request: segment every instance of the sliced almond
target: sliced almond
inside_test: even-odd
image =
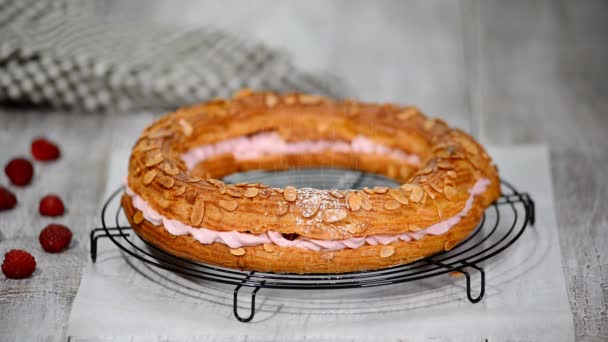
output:
[[[446,169],[448,170],[453,169],[454,165],[452,163],[445,161],[444,161],[437,164],[438,168],[442,169]]]
[[[270,253],[274,252],[275,248],[273,244],[268,243],[264,243],[266,244],[263,244],[263,248],[266,252]]]
[[[301,104],[310,105],[319,103],[322,99],[322,97],[314,95],[301,94],[300,96],[299,94],[299,101]]]
[[[145,185],[149,185],[157,175],[157,171],[155,170],[150,170],[144,174],[143,181],[143,182]]]
[[[432,192],[430,188],[426,186],[423,186],[423,189],[428,196],[432,199],[435,199],[436,197],[436,195]]]
[[[276,95],[272,94],[267,94],[264,99],[265,103],[268,108],[273,108],[278,102],[278,98]]]
[[[440,186],[435,183],[432,182],[430,183],[429,184],[434,191],[440,193],[444,192],[443,191],[443,190]]]
[[[272,190],[269,188],[265,188],[260,191],[259,196],[260,198],[265,199],[270,197],[272,193]]]
[[[281,188],[273,188],[273,190],[280,194],[283,194],[284,192],[285,191]]]
[[[368,187],[364,187],[362,190],[366,193],[369,194],[373,194],[374,192],[373,190]]]
[[[409,198],[409,200],[415,203],[417,203],[421,201],[424,195],[424,192],[421,187],[417,186],[414,186],[413,190],[412,188],[412,192]]]
[[[382,186],[375,186],[373,189],[374,192],[379,194],[383,194],[387,192],[389,189],[388,187]]]
[[[160,176],[157,181],[162,186],[167,189],[170,189],[175,183],[174,179],[168,176]]]
[[[140,224],[144,219],[143,213],[141,211],[137,211],[133,216],[132,218],[134,223],[136,224]]]
[[[199,198],[195,203],[192,208],[191,217],[190,216],[191,223],[195,226],[199,226],[202,222],[204,217],[205,209],[205,203],[203,199]]]
[[[310,197],[305,199],[301,199],[301,212],[303,217],[308,218],[309,218],[315,215],[319,208],[321,203],[321,200],[319,196],[314,195]]]
[[[447,251],[448,251],[454,248],[457,243],[457,241],[451,240],[447,240],[444,245],[444,249]]]
[[[148,138],[152,139],[156,139],[168,137],[173,135],[173,132],[169,130],[157,130],[148,134]]]
[[[284,202],[281,202],[277,203],[277,208],[276,212],[277,216],[281,216],[286,214],[288,211],[288,203]]]
[[[400,186],[400,188],[406,191],[412,191],[416,186],[413,184],[409,183],[405,183]]]
[[[246,254],[246,252],[244,248],[238,248],[234,249],[230,249],[230,253],[233,255],[237,256],[241,256],[245,254]]]
[[[337,190],[332,190],[328,193],[330,193],[330,195],[338,199],[341,199],[345,197],[343,193]]]
[[[373,203],[369,196],[362,196],[362,199],[361,206],[364,210],[368,211],[372,210],[373,206]]]
[[[181,127],[184,134],[184,135],[188,137],[192,135],[193,131],[193,128],[191,124],[187,121],[183,119],[180,119],[178,122]]]
[[[205,213],[205,217],[213,221],[219,221],[222,219],[223,215],[220,209],[216,206],[212,204],[207,204],[209,205],[206,205]]]
[[[406,195],[404,192],[397,189],[390,189],[389,191],[389,195],[395,200],[400,203],[404,205],[406,205],[409,203]]]
[[[238,198],[242,197],[242,192],[237,188],[232,186],[228,186],[226,192],[228,195],[233,197]]]
[[[144,145],[140,145],[142,146],[138,148],[139,151],[146,152],[157,149],[161,148],[160,147],[160,146],[156,144],[146,144]]]
[[[347,196],[347,203],[349,208],[353,211],[357,211],[361,208],[362,200],[361,196],[355,192],[350,192]]]
[[[187,191],[185,197],[186,201],[190,204],[194,204],[195,200],[197,196],[197,192],[193,190],[189,191]]]
[[[404,121],[409,119],[416,115],[417,113],[416,109],[412,107],[408,107],[397,113],[397,118],[400,120]]]
[[[148,167],[152,167],[159,164],[164,161],[164,158],[162,154],[160,153],[156,153],[154,154],[146,160],[145,166]]]
[[[457,177],[457,173],[455,171],[451,170],[449,171],[447,171],[447,176],[451,178],[456,179]]]
[[[178,167],[170,164],[170,163],[165,162],[163,166],[163,170],[168,174],[173,176],[178,175],[180,171]]]
[[[451,201],[454,200],[458,193],[455,187],[447,185],[448,186],[444,186],[444,193],[447,199]]]
[[[251,187],[245,190],[243,194],[245,197],[250,198],[256,197],[260,192],[259,188]]]
[[[289,95],[285,96],[284,100],[287,105],[292,105],[296,103],[296,99],[295,95],[291,94],[293,95]]]
[[[386,202],[385,201],[384,207],[385,209],[390,211],[395,210],[401,206],[401,205],[398,201],[394,200],[390,200]]]
[[[423,127],[425,131],[429,131],[433,128],[435,124],[435,120],[428,120],[424,122]]]
[[[439,218],[443,218],[443,209],[439,206],[437,206],[437,214]]]
[[[430,167],[428,167],[424,168],[421,172],[420,170],[420,174],[428,174],[432,172],[434,170]]]
[[[173,196],[178,197],[185,193],[186,187],[187,186],[177,186],[173,192]]]
[[[296,188],[292,186],[287,186],[285,189],[283,194],[286,201],[287,200],[289,202],[294,202],[297,198],[298,193],[297,192]]]
[[[237,209],[238,205],[238,202],[235,200],[229,199],[231,200],[220,200],[218,203],[220,206],[226,210],[231,212]]]
[[[387,258],[391,256],[395,253],[395,247],[391,246],[383,246],[380,250],[380,257],[383,258]]]
[[[327,223],[332,223],[340,221],[346,218],[348,214],[346,210],[342,209],[329,209],[323,212],[323,221]]]
[[[435,216],[435,212],[431,210],[423,208],[419,208],[418,210],[417,208],[417,214],[423,216],[433,217]]]

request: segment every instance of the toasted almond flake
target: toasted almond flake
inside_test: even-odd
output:
[[[198,195],[196,191],[192,190],[191,191],[187,191],[185,197],[186,201],[190,204],[194,204],[195,200],[197,196]]]
[[[421,183],[425,183],[427,181],[428,177],[423,175],[419,176],[418,177],[418,181]]]
[[[386,210],[390,210],[391,211],[396,209],[400,207],[401,205],[400,203],[395,200],[390,200],[386,202],[385,201],[384,207]]]
[[[395,247],[391,246],[383,246],[380,250],[380,257],[383,258],[387,258],[391,256],[395,253]]]
[[[409,107],[404,109],[397,114],[397,118],[400,120],[404,121],[407,120],[416,115],[417,112],[415,108],[411,107]]]
[[[400,203],[404,205],[406,205],[409,203],[406,195],[404,192],[397,189],[390,189],[389,191],[389,195],[395,200]]]
[[[447,185],[445,186],[444,187],[444,193],[447,199],[451,201],[454,200],[458,193],[455,187]]]
[[[321,203],[321,200],[319,196],[315,195],[313,195],[305,200],[301,201],[301,212],[303,217],[308,218],[309,218],[315,215],[319,208]]]
[[[215,221],[219,221],[222,219],[223,215],[220,209],[216,206],[212,204],[208,204],[210,205],[206,205],[205,216],[206,217],[211,220]]]
[[[330,195],[338,199],[341,199],[345,197],[343,193],[337,190],[332,190],[328,193],[330,193]]]
[[[238,99],[248,97],[254,94],[254,93],[251,89],[247,88],[243,88],[234,92],[232,97],[235,99]]]
[[[288,211],[288,207],[289,209],[288,203],[284,202],[281,202],[277,203],[277,208],[276,212],[277,216],[281,216],[286,214]]]
[[[138,150],[142,152],[147,152],[152,150],[159,149],[160,146],[156,144],[149,144],[147,145],[142,145]]]
[[[264,99],[265,103],[268,108],[273,108],[278,102],[278,98],[276,95],[272,94],[267,94]]]
[[[366,193],[368,194],[372,194],[374,193],[373,190],[368,187],[364,187],[362,190]]]
[[[332,223],[340,221],[346,218],[348,214],[346,210],[342,209],[329,209],[324,212],[323,213],[323,221],[327,223]]]
[[[447,171],[447,176],[451,178],[456,179],[457,177],[457,173],[455,171],[451,170],[449,171]]]
[[[347,203],[349,208],[353,211],[357,211],[361,208],[362,200],[361,196],[355,192],[352,192],[347,195]]]
[[[180,196],[185,192],[186,188],[186,186],[179,186],[173,191],[173,195],[176,197],[178,197]]]
[[[419,208],[418,210],[417,208],[417,214],[422,216],[426,216],[433,217],[435,216],[435,212],[431,210],[423,208]]]
[[[362,199],[361,206],[364,210],[368,211],[372,210],[373,206],[373,203],[369,196],[362,196]]]
[[[156,139],[168,137],[173,135],[173,132],[169,130],[157,130],[148,134],[148,138],[152,139]]]
[[[373,189],[374,192],[379,194],[383,194],[387,192],[389,189],[388,187],[382,186],[375,186]]]
[[[196,200],[196,201],[192,208],[191,216],[190,217],[191,223],[195,226],[199,226],[202,222],[204,217],[205,209],[205,204],[204,199],[200,198]]]
[[[157,153],[147,158],[145,165],[147,167],[152,167],[161,163],[164,159],[162,154],[161,153]]]
[[[292,105],[296,103],[296,97],[293,95],[287,95],[284,99],[284,100],[287,105]]]
[[[238,248],[234,249],[230,249],[230,253],[233,255],[237,256],[241,256],[245,254],[246,254],[246,252],[244,248]]]
[[[134,171],[135,173],[135,175],[139,176],[141,172],[141,168],[138,166],[136,166]]]
[[[168,176],[163,176],[158,178],[158,183],[162,185],[164,188],[169,189],[174,186],[175,182],[174,179]]]
[[[229,186],[228,188],[227,186],[226,194],[228,194],[230,196],[238,198],[242,197],[242,193],[238,188]]]
[[[296,188],[292,186],[287,186],[285,189],[283,194],[286,201],[287,200],[289,202],[294,202],[297,198],[298,194]]]
[[[423,194],[422,198],[419,203],[421,204],[425,204],[428,197],[426,193],[423,190]]]
[[[149,185],[157,175],[157,171],[155,170],[150,170],[144,174],[143,181],[143,182],[145,185]]]
[[[433,190],[439,193],[442,193],[443,191],[443,190],[440,186],[435,183],[429,183],[429,184]]]
[[[454,165],[452,163],[445,161],[437,164],[438,168],[443,169],[453,169]]]
[[[270,197],[272,193],[272,190],[269,188],[265,188],[260,191],[259,196],[260,198],[265,199]]]
[[[428,174],[432,172],[433,171],[431,167],[427,167],[425,168],[419,173],[424,174]]]
[[[409,198],[409,200],[415,203],[417,203],[421,201],[424,195],[424,192],[421,187],[417,186],[414,186],[414,187],[411,194]]]
[[[319,96],[313,95],[300,94],[299,97],[299,101],[301,104],[310,105],[319,103],[323,99]]]
[[[241,187],[245,187],[251,185],[247,182],[240,182],[233,185],[236,185],[234,186]]]
[[[425,131],[429,131],[434,127],[435,123],[435,121],[433,120],[428,120],[424,122],[423,127]]]
[[[260,190],[259,189],[254,187],[249,187],[251,188],[247,188],[244,192],[244,196],[248,198],[252,198],[257,196],[260,192]]]
[[[431,191],[432,190],[428,188],[430,187],[424,186],[423,188],[425,192],[431,199],[435,199],[436,197],[436,195]]]
[[[284,192],[285,191],[281,188],[273,188],[273,190],[280,194],[283,194]]]
[[[181,127],[184,134],[184,135],[188,137],[192,135],[193,131],[193,128],[191,124],[187,121],[183,119],[180,119],[178,122]]]
[[[409,227],[409,231],[418,231],[422,230],[422,228],[416,225],[410,224]]]
[[[437,214],[439,218],[443,218],[443,209],[439,206],[437,206]]]
[[[324,253],[320,255],[320,259],[327,261],[330,261],[334,259],[335,255],[333,252],[327,252],[329,253]]]
[[[409,183],[405,183],[400,186],[400,188],[406,191],[412,191],[416,186],[413,184]]]
[[[221,207],[228,211],[232,212],[233,211],[238,207],[238,202],[235,200],[229,199],[231,200],[220,200],[218,203]]]
[[[184,180],[187,182],[190,183],[196,183],[202,181],[202,179],[197,177],[190,177]]]
[[[275,248],[273,244],[268,243],[264,243],[266,244],[263,244],[263,248],[266,252],[270,253],[274,252]]]
[[[457,241],[451,240],[447,240],[444,245],[444,249],[447,251],[451,250],[457,243]]]
[[[144,219],[143,213],[141,211],[137,211],[133,216],[132,218],[134,223],[136,224],[140,224]]]
[[[178,175],[180,171],[179,168],[167,162],[165,162],[163,166],[163,170],[168,174],[173,176]]]
[[[224,183],[220,183],[218,186],[218,191],[219,189],[220,194],[225,194],[227,191],[227,187]]]

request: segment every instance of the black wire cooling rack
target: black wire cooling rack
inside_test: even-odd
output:
[[[236,270],[195,262],[169,254],[144,241],[143,247],[137,234],[131,234],[132,227],[119,223],[123,208],[119,205],[123,187],[117,189],[104,204],[101,214],[101,226],[92,230],[90,235],[91,249],[91,257],[94,263],[97,256],[97,242],[99,238],[108,238],[125,253],[147,264],[186,276],[235,286],[233,294],[233,311],[235,318],[242,322],[250,322],[256,313],[255,296],[261,288],[303,290],[323,290],[357,288],[380,286],[401,283],[439,276],[454,272],[464,275],[466,282],[466,292],[468,300],[473,303],[477,303],[483,298],[485,291],[485,271],[479,264],[497,255],[512,245],[535,220],[534,202],[528,194],[519,192],[509,183],[502,181],[503,195],[487,209],[479,224],[469,237],[448,252],[442,252],[410,264],[391,267],[379,270],[336,274],[283,274]],[[257,176],[270,185],[297,184],[310,184],[310,180],[326,179],[332,177],[310,178],[306,177],[315,177],[313,171],[303,172],[299,171],[294,179],[294,174],[276,173],[266,173],[264,177]],[[386,179],[362,173],[355,174],[335,173],[342,182],[338,187],[345,188],[357,188],[362,185],[383,184],[391,183]],[[252,288],[250,313],[246,316],[241,316],[238,312],[238,293],[244,287]],[[476,270],[479,274],[480,283],[477,295],[473,295],[471,270]],[[320,187],[336,186],[336,181],[329,184],[316,184]],[[108,210],[113,205],[117,205],[118,209]]]

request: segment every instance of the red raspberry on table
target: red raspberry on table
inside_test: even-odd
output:
[[[62,200],[58,196],[54,195],[47,195],[40,200],[39,207],[39,213],[44,216],[51,216],[51,217],[63,215],[65,209]]]
[[[17,199],[15,195],[10,191],[4,187],[0,186],[0,211],[5,210],[11,209],[15,207],[17,203]]]
[[[54,143],[50,141],[45,138],[38,138],[33,140],[31,146],[31,150],[33,157],[37,160],[42,161],[46,161],[55,160],[59,158],[61,153],[59,147]]]
[[[36,263],[35,259],[32,255],[27,252],[23,250],[16,250],[14,249],[5,254],[5,257],[1,267],[3,273],[7,278],[14,279],[20,279],[29,277],[34,271],[36,267]]]
[[[72,238],[72,233],[68,227],[58,224],[50,224],[44,228],[41,232],[39,236],[39,241],[42,247],[46,252],[53,253],[57,253],[62,251],[68,247]]]
[[[34,173],[33,165],[30,161],[24,158],[13,158],[5,167],[5,172],[8,177],[13,184],[19,186],[24,186],[30,183]]]

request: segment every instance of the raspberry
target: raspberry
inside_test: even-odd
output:
[[[16,206],[17,202],[16,196],[10,191],[4,187],[0,186],[0,211],[14,208]]]
[[[47,195],[40,200],[39,207],[39,211],[41,215],[54,217],[55,216],[60,216],[64,214],[64,207],[63,203],[59,197],[55,195]]]
[[[31,151],[33,156],[36,160],[43,161],[57,160],[60,156],[60,151],[58,146],[52,142],[44,138],[38,138],[33,140],[31,146]]]
[[[68,227],[58,224],[50,224],[44,228],[41,232],[39,236],[39,241],[42,247],[46,252],[53,253],[57,253],[62,251],[68,247],[72,238],[72,233]]]
[[[13,184],[19,186],[24,186],[30,183],[33,176],[34,171],[32,163],[28,160],[24,158],[13,158],[5,167],[5,172]]]
[[[36,267],[36,263],[35,259],[32,255],[27,252],[23,250],[12,250],[5,254],[5,257],[1,267],[2,271],[7,278],[14,279],[20,279],[29,277],[34,271]]]

